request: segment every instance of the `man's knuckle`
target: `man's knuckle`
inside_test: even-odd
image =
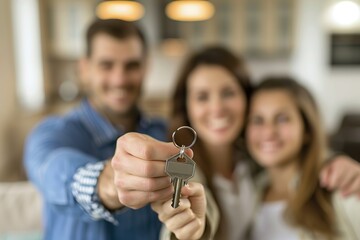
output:
[[[117,143],[116,144],[118,148],[122,148],[125,144],[126,140],[127,140],[128,136],[129,135],[125,134],[123,135],[117,139]]]
[[[173,231],[175,235],[177,238],[178,239],[183,239],[183,235],[181,231],[182,230],[175,230]]]
[[[141,150],[140,154],[141,152],[141,157],[144,159],[149,160],[147,159],[151,159],[153,150],[153,148],[148,145],[144,145],[144,147],[143,145]]]
[[[152,177],[154,173],[154,165],[152,164],[150,163],[152,162],[146,161],[143,166],[143,172],[144,176],[148,177]]]
[[[121,169],[121,163],[120,159],[118,155],[114,155],[111,160],[111,165],[113,169]]]
[[[118,189],[118,197],[121,202],[126,202],[126,203],[130,201],[131,201],[131,197],[129,193],[129,191],[121,189]]]
[[[151,202],[155,202],[161,199],[162,199],[163,196],[161,192],[157,191],[153,191],[149,192],[149,196],[148,194],[149,198],[148,201]]]
[[[166,219],[164,215],[165,214],[158,214],[158,219],[162,222],[164,222]]]
[[[177,233],[177,235],[175,235],[179,238],[177,239],[189,239],[190,235],[189,237],[187,231],[183,230],[184,229],[180,229],[176,231]]]
[[[128,194],[123,194],[119,196],[119,201],[123,204],[131,208],[133,208],[133,207],[135,204],[136,203],[132,197]]]
[[[115,186],[119,189],[125,189],[127,185],[126,182],[126,180],[122,178],[115,178],[114,181]]]
[[[155,180],[151,179],[148,179],[146,187],[146,191],[151,192],[155,190],[156,186]]]

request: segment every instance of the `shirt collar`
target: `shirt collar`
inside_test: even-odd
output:
[[[87,99],[84,99],[81,103],[79,111],[80,118],[83,123],[92,136],[95,142],[99,146],[101,146],[114,141],[120,136],[124,134],[124,130],[115,127],[103,116],[92,107]],[[149,123],[149,119],[140,114],[140,120],[138,124],[139,131],[148,127]]]
[[[249,172],[249,170],[247,165],[245,162],[239,161],[241,162],[237,162],[233,173],[233,178],[234,180],[232,181],[226,178],[221,175],[216,173],[214,177],[215,181],[214,180],[215,184],[219,186],[219,188],[223,188],[224,187],[229,189],[233,189],[234,187],[234,182],[236,186],[238,184],[236,183],[242,182],[244,178],[246,178]]]

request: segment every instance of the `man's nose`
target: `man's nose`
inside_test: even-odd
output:
[[[124,67],[120,65],[116,65],[111,73],[111,81],[113,84],[117,84],[120,85],[126,82],[126,72]]]

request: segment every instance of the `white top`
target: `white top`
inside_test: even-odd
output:
[[[252,240],[299,240],[299,231],[285,222],[283,215],[286,205],[286,201],[276,201],[278,202],[265,203],[259,208],[256,214],[254,224],[252,228],[251,239]]]
[[[245,163],[238,163],[236,166],[233,177],[233,181],[225,178],[219,175],[215,175],[214,180],[214,187],[218,194],[220,206],[223,211],[223,217],[226,222],[226,231],[228,235],[228,240],[234,240],[245,239],[245,234],[248,227],[251,222],[252,214],[256,204],[255,197],[255,188],[252,180],[250,177],[249,171]]]

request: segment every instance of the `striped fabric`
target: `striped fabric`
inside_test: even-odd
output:
[[[103,162],[91,163],[79,168],[74,176],[74,180],[71,186],[73,195],[76,200],[87,213],[95,220],[104,219],[116,225],[119,223],[111,214],[101,203],[98,195],[96,190],[97,186],[98,178],[105,165],[105,161],[101,161]]]

